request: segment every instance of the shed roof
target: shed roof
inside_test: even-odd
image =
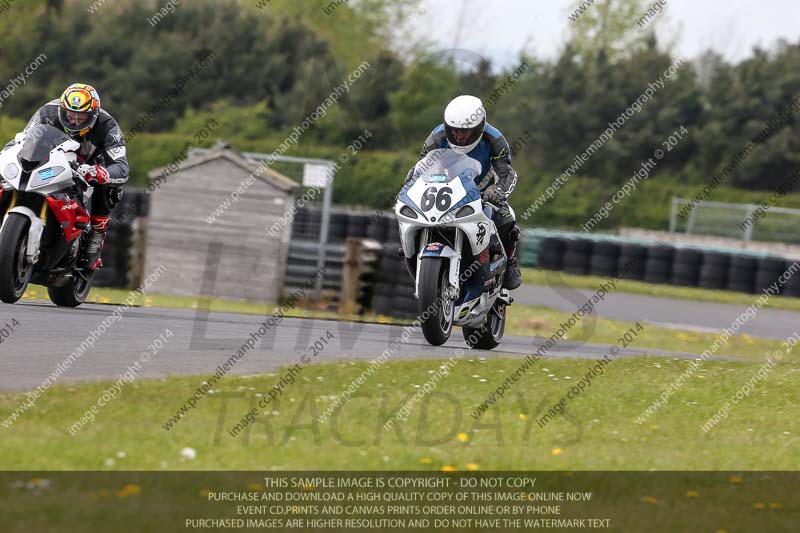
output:
[[[221,158],[225,159],[244,170],[256,178],[268,183],[285,192],[289,192],[299,187],[297,183],[280,173],[270,168],[264,167],[243,157],[239,153],[232,149],[226,148],[211,151],[201,156],[190,157],[180,162],[177,169],[169,171],[170,174],[175,174],[181,171],[208,163]],[[151,170],[148,174],[149,178],[154,179],[169,169],[169,165]]]

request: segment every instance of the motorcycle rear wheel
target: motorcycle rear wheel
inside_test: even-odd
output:
[[[48,287],[48,294],[52,302],[59,307],[76,307],[83,304],[91,289],[91,279],[95,273],[91,272],[86,279],[76,272],[65,284],[59,287]]]
[[[449,275],[447,263],[439,258],[427,258],[422,258],[419,273],[419,296],[418,301],[419,317],[424,337],[431,345],[438,346],[442,345],[449,339],[453,325],[453,302],[442,297],[445,290],[449,285],[448,280]]]
[[[21,298],[25,291],[32,275],[33,266],[25,257],[28,240],[29,219],[25,216],[17,213],[10,213],[0,236],[0,300],[6,303],[15,303]]]
[[[462,333],[465,340],[470,347],[489,350],[496,348],[503,339],[506,320],[506,305],[498,300],[490,312],[484,325],[479,328],[462,327]]]

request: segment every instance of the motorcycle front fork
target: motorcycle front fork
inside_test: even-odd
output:
[[[445,298],[454,300],[458,297],[460,289],[460,272],[461,258],[463,246],[463,233],[457,230],[455,233],[455,238],[454,247],[455,257],[450,258],[448,276],[448,287],[446,291],[442,296]],[[425,228],[420,239],[419,249],[417,253],[417,272],[420,272],[420,265],[423,253],[430,240],[430,228]]]

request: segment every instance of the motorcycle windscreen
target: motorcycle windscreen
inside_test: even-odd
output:
[[[18,155],[19,160],[35,164],[41,163],[49,159],[51,151],[56,147],[69,139],[69,136],[64,132],[52,126],[44,124],[37,124],[28,130],[22,143],[22,147]]]
[[[457,178],[464,178],[473,180],[480,175],[482,168],[480,162],[464,154],[448,149],[437,149],[430,152],[415,165],[413,178],[421,178],[428,183],[446,183]]]

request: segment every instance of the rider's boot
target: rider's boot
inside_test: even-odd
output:
[[[516,251],[520,233],[519,227],[515,225],[508,235],[508,242],[504,244],[505,249],[508,260],[504,276],[502,288],[510,290],[518,288],[521,284],[521,272],[518,260],[516,256]]]
[[[79,268],[94,270],[102,266],[102,261],[100,257],[104,242],[110,217],[106,216],[105,217],[92,215],[92,228],[88,234],[86,241],[86,247],[83,254],[79,260],[78,265]]]

